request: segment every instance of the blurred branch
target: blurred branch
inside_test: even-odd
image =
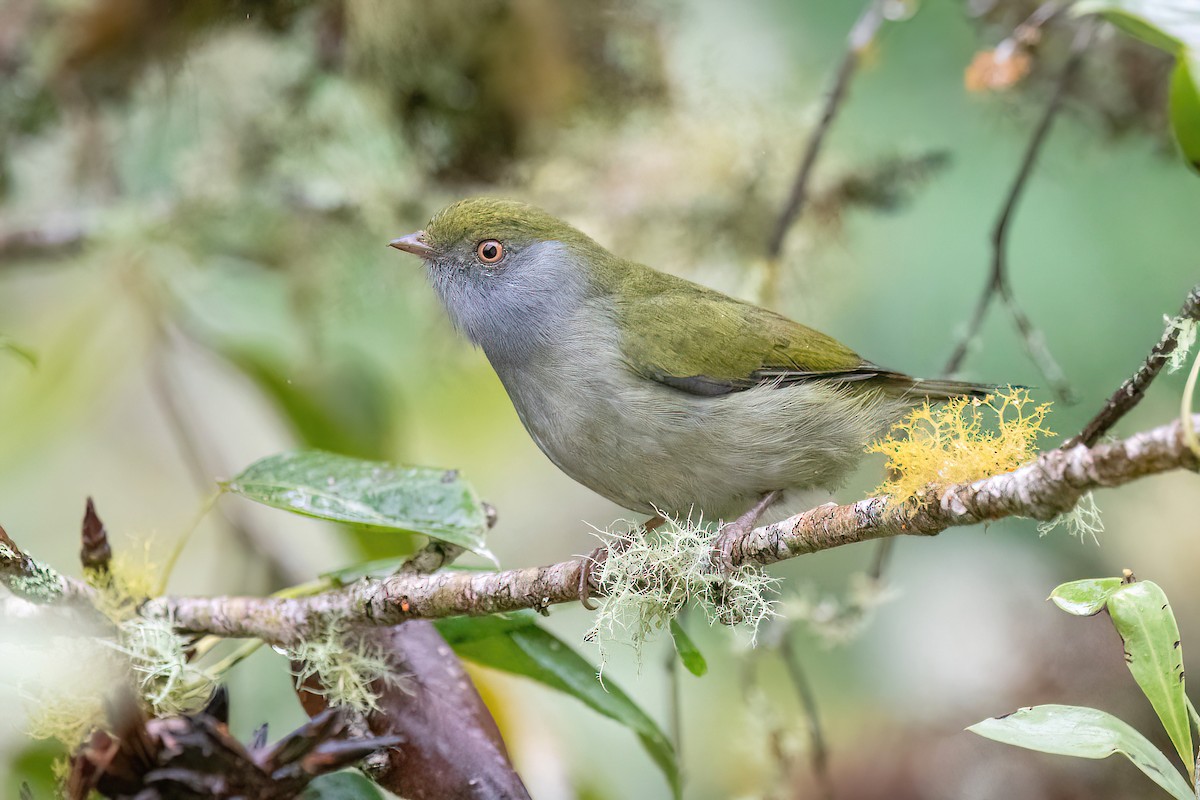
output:
[[[1142,477],[1179,469],[1197,469],[1200,461],[1184,443],[1182,422],[1176,421],[1114,443],[1047,452],[1015,471],[964,484],[928,487],[921,501],[893,502],[888,497],[873,497],[847,505],[828,504],[753,530],[735,544],[732,554],[734,565],[764,565],[853,543],[901,535],[934,535],[946,529],[1015,516],[1047,520],[1072,509],[1082,495],[1095,488],[1119,486]],[[143,608],[143,614],[171,618],[181,630],[235,637],[257,637],[273,644],[287,645],[306,639],[330,619],[392,626],[408,619],[487,614],[578,601],[581,563],[578,559],[541,567],[494,572],[444,572],[431,575],[398,575],[300,599],[237,597],[196,598],[164,597],[151,600]],[[601,589],[592,583],[592,593],[597,596]]]
[[[152,357],[150,375],[153,394],[164,414],[169,428],[197,490],[203,495],[212,492],[215,483],[214,474],[204,453],[200,441],[203,435],[193,421],[195,415],[187,413],[183,406],[183,393],[178,391],[167,366],[162,349],[169,346],[167,330],[164,323],[148,302],[161,343],[159,352]],[[219,507],[218,512],[242,548],[266,565],[268,582],[272,588],[298,583],[304,578],[305,572],[290,554],[279,551],[238,512]]]
[[[815,779],[825,800],[834,800],[836,795],[828,764],[828,750],[817,705],[816,696],[811,684],[795,651],[793,638],[789,630],[783,637],[778,649],[788,674],[804,708],[810,743],[810,761]]]
[[[1021,337],[1026,350],[1057,396],[1064,402],[1074,402],[1074,394],[1062,370],[1046,346],[1043,335],[1033,324],[1017,301],[1010,282],[1007,261],[1008,236],[1014,213],[1062,103],[1067,89],[1079,66],[1095,30],[1094,21],[1089,20],[1082,23],[1074,36],[1067,59],[1057,78],[1049,101],[1028,143],[1017,173],[992,232],[992,259],[988,281],[965,331],[942,371],[949,375],[957,374],[970,345],[977,337],[991,305],[997,297],[1006,306]]]
[[[40,226],[0,231],[0,263],[28,258],[51,258],[69,254],[80,250],[90,231],[90,225],[81,217],[64,217],[50,220]]]
[[[30,602],[41,604],[65,602],[69,604],[91,605],[95,595],[94,589],[85,582],[63,575],[23,553],[1,526],[0,528],[0,583],[14,595]]]
[[[1172,353],[1176,350],[1181,329],[1179,322],[1188,320],[1200,324],[1200,283],[1189,292],[1177,316],[1169,321],[1159,341],[1154,346],[1139,369],[1112,394],[1102,409],[1085,427],[1082,432],[1063,445],[1066,450],[1079,445],[1093,445],[1144,398],[1146,390],[1168,361]]]
[[[778,262],[787,232],[802,212],[808,197],[808,185],[825,138],[846,96],[850,83],[857,71],[863,53],[873,41],[884,19],[882,0],[869,0],[847,36],[847,44],[832,87],[826,99],[819,122],[807,141],[789,196],[776,222],[767,246],[767,274],[765,294],[769,303],[772,298],[778,274]]]

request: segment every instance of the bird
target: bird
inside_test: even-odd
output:
[[[626,509],[648,515],[645,530],[695,512],[723,521],[713,557],[724,570],[732,569],[735,545],[785,492],[836,488],[865,454],[865,447],[921,402],[990,394],[992,385],[948,380],[922,380],[875,364],[836,339],[772,311],[616,255],[579,230],[539,208],[514,200],[485,197],[461,200],[437,212],[423,230],[391,240],[389,246],[422,258],[431,284],[455,328],[485,353],[525,428],[542,452],[569,477]],[[580,598],[587,607],[588,569],[580,577]]]

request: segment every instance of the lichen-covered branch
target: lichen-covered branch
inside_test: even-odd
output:
[[[89,606],[96,594],[87,583],[62,575],[52,568],[36,561],[21,551],[4,530],[0,526],[0,583],[14,595],[28,601],[40,604],[65,602],[71,604],[82,603]]]
[[[1169,321],[1160,339],[1151,350],[1142,365],[1110,396],[1102,410],[1089,422],[1082,432],[1064,445],[1064,449],[1082,444],[1092,445],[1111,429],[1118,421],[1142,400],[1149,386],[1167,363],[1179,345],[1182,322],[1200,323],[1200,283],[1188,293],[1177,317]]]
[[[1184,442],[1179,420],[1114,443],[1050,451],[1015,471],[963,484],[928,488],[920,498],[897,504],[884,497],[868,498],[849,505],[824,505],[752,531],[733,548],[734,564],[763,565],[848,544],[899,535],[933,535],[949,528],[1015,516],[1047,520],[1072,509],[1082,495],[1096,488],[1118,486],[1143,477],[1179,469],[1197,470],[1200,461]],[[234,597],[201,598],[165,597],[149,601],[142,610],[145,615],[169,617],[181,630],[235,637],[257,637],[281,646],[301,641],[331,620],[380,625],[396,624],[409,619],[488,614],[578,601],[579,559],[546,566],[495,572],[444,572],[431,575],[397,575],[380,580],[366,580],[321,595],[297,599]]]

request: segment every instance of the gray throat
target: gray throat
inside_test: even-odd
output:
[[[431,280],[453,323],[473,343],[482,348],[495,369],[503,378],[513,370],[537,361],[556,346],[588,292],[579,267],[571,263],[572,253],[560,241],[535,243],[523,249],[509,266],[496,271],[473,271],[450,264],[436,263],[430,266]]]

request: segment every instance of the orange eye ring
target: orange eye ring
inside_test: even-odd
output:
[[[489,239],[481,242],[477,245],[476,252],[477,257],[483,264],[494,264],[500,261],[504,256],[504,247],[500,241],[493,239]]]

